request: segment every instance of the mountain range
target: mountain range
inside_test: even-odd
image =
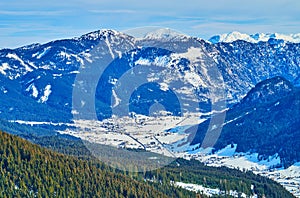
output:
[[[185,133],[193,132],[190,137],[191,146],[200,145],[207,131],[220,130],[221,134],[214,146],[215,151],[230,145],[236,148],[235,152],[243,152],[258,153],[261,160],[273,155],[279,155],[282,165],[286,167],[300,160],[298,152],[300,148],[299,135],[300,119],[299,112],[300,58],[299,34],[287,36],[276,34],[266,34],[246,35],[236,32],[226,35],[220,35],[213,37],[208,41],[198,38],[187,36],[167,29],[149,33],[140,39],[124,33],[112,30],[101,30],[89,33],[76,38],[53,41],[45,44],[34,44],[13,49],[0,49],[0,129],[16,134],[49,148],[53,137],[58,142],[62,139],[70,141],[78,139],[68,135],[61,135],[57,132],[74,127],[70,125],[77,119],[88,120],[103,120],[114,116],[132,116],[131,112],[150,116],[153,105],[160,103],[170,115],[181,116],[187,112],[201,112],[207,120],[197,125],[189,126]],[[219,112],[226,113],[226,119],[214,126],[210,126],[210,121]]]
[[[235,31],[232,32],[227,34],[221,34],[213,36],[208,40],[212,43],[224,42],[228,43],[239,40],[242,40],[253,43],[264,42],[266,42],[271,39],[283,40],[284,41],[294,43],[299,43],[300,41],[300,34],[292,34],[288,35],[275,33],[269,33],[265,34],[265,33],[248,34],[242,33]]]
[[[208,73],[212,64],[217,68],[222,78],[227,106],[230,106],[238,102],[260,81],[281,75],[295,85],[299,84],[299,48],[300,44],[287,42],[282,40],[270,39],[266,42],[252,43],[240,40],[229,43],[222,43],[212,44],[201,39],[175,34],[171,34],[163,39],[158,39],[152,36],[137,39],[129,35],[111,30],[102,30],[89,33],[78,38],[59,40],[44,44],[35,44],[15,49],[0,49],[0,62],[1,100],[0,118],[8,120],[20,120],[66,122],[72,120],[72,92],[75,79],[82,65],[93,65],[100,54],[102,58],[112,61],[106,71],[114,74],[107,73],[102,77],[103,83],[94,90],[96,96],[95,101],[98,109],[98,118],[102,119],[111,116],[110,101],[112,93],[113,82],[107,82],[108,77],[117,79],[133,65],[148,63],[166,65],[169,74],[164,73],[165,77],[159,83],[177,90],[176,85],[176,78],[182,81],[181,88],[185,86],[188,91],[185,95],[187,99],[186,103],[191,103],[195,98],[202,103],[199,107],[204,111],[209,111],[211,107],[211,91],[218,88],[213,84],[218,84],[215,74]],[[188,50],[195,48],[199,54],[193,59],[194,53]],[[182,56],[175,56],[174,54],[187,53]],[[195,71],[195,64],[201,65]],[[160,88],[158,95],[164,94]],[[175,47],[169,48],[171,42]],[[125,66],[117,68],[121,64]],[[222,100],[221,96],[216,100]],[[140,111],[145,113],[145,109]],[[91,71],[95,73],[100,71]]]
[[[153,84],[151,89],[154,94],[150,94],[149,90],[141,89],[132,95],[150,97],[145,101],[132,103],[130,108],[138,113],[147,114],[149,108],[148,104],[158,99],[160,103],[165,104],[165,108],[175,114],[179,112],[176,102],[171,103],[167,102],[174,99],[171,89],[179,91],[184,89],[189,91],[183,92],[184,101],[179,102],[191,104],[195,98],[200,102],[200,109],[207,112],[211,110],[212,90],[219,86],[220,82],[216,80],[216,75],[208,72],[213,64],[223,78],[224,98],[213,98],[220,101],[225,98],[228,108],[241,101],[244,96],[256,85],[262,81],[276,76],[280,76],[291,82],[292,85],[299,85],[300,75],[299,43],[293,43],[282,40],[270,39],[265,42],[253,43],[241,40],[234,41],[230,43],[223,42],[212,44],[203,40],[182,35],[175,32],[160,30],[156,32],[147,34],[144,38],[137,38],[112,30],[100,30],[72,39],[59,40],[44,44],[35,44],[14,49],[0,49],[0,67],[1,97],[0,118],[4,120],[14,120],[54,122],[69,122],[73,119],[72,106],[72,98],[75,76],[86,71],[79,69],[83,66],[95,68],[99,68],[97,60],[100,53],[101,59],[110,60],[105,71],[94,88],[91,92],[95,94],[96,111],[98,119],[110,117],[112,113],[111,100],[113,93],[112,88],[115,84],[111,79],[117,80],[127,71],[137,65],[149,64],[162,65],[168,69],[162,73],[165,77],[157,84]],[[98,73],[98,69],[93,69],[87,72]],[[191,49],[195,49],[198,54],[194,55]],[[179,78],[183,82],[180,84],[176,83]],[[187,53],[182,56],[175,55],[179,53]],[[154,75],[156,71],[152,71],[148,76]],[[171,42],[175,47],[168,47]],[[195,70],[196,63],[200,66]],[[152,82],[149,77],[146,82]],[[119,97],[115,95],[115,100]]]

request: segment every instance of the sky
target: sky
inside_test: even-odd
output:
[[[10,0],[10,1],[0,1],[0,48],[13,48],[35,43],[44,43],[53,40],[67,38],[78,37],[83,34],[100,29],[112,29],[120,31],[143,27],[154,26],[173,29],[191,36],[196,36],[201,38],[208,39],[213,35],[237,31],[250,34],[259,33],[280,33],[287,34],[300,33],[300,0],[180,0],[151,0],[147,1],[139,0],[55,0],[48,1],[36,0]]]

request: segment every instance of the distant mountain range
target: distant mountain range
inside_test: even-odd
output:
[[[209,41],[212,43],[217,43],[221,42],[230,43],[239,40],[241,40],[254,43],[262,42],[266,42],[271,39],[282,40],[288,42],[295,43],[299,43],[300,41],[300,33],[296,34],[292,34],[288,35],[275,33],[266,33],[268,34],[262,33],[258,33],[249,35],[244,33],[240,33],[240,32],[235,31],[227,34],[224,34],[216,35],[210,38]]]

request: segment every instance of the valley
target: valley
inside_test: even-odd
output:
[[[100,30],[70,39],[58,40],[43,44],[36,44],[13,49],[0,49],[0,103],[1,129],[20,136],[49,148],[59,148],[59,150],[76,149],[76,143],[68,143],[74,141],[82,141],[84,145],[96,158],[102,154],[107,164],[112,163],[113,167],[126,169],[126,165],[136,164],[135,170],[145,169],[145,161],[151,161],[155,167],[162,168],[178,158],[187,160],[191,163],[202,163],[209,167],[229,168],[243,172],[251,171],[257,175],[262,175],[279,183],[295,196],[300,197],[299,184],[299,128],[300,120],[299,115],[300,45],[297,41],[297,36],[287,38],[281,35],[265,35],[258,41],[255,37],[236,34],[215,38],[214,42],[192,37],[169,31],[161,30],[149,33],[142,38],[138,38],[113,30]],[[217,186],[203,186],[195,181],[177,181],[167,178],[175,184],[190,190],[201,189],[208,192],[225,193]],[[255,196],[251,189],[251,184],[246,183],[245,191]],[[57,137],[66,140],[66,144],[56,145]],[[160,183],[152,174],[148,179]],[[242,192],[232,190],[233,196]],[[204,144],[203,140],[211,140]],[[75,151],[81,157],[85,156]]]
[[[72,124],[67,124],[70,128],[63,131],[59,131],[60,134],[65,134],[77,137],[81,139],[91,142],[115,147],[119,149],[140,149],[170,157],[181,158],[189,160],[193,159],[212,167],[221,167],[223,166],[244,171],[251,171],[256,174],[267,177],[279,183],[283,186],[296,197],[300,196],[300,167],[298,163],[286,168],[282,168],[282,163],[278,155],[270,156],[266,159],[259,160],[259,153],[250,153],[236,152],[237,145],[229,145],[222,149],[212,152],[213,148],[199,148],[199,145],[190,145],[188,138],[189,135],[184,132],[193,125],[202,123],[205,119],[200,119],[200,114],[189,114],[188,116],[180,117],[168,116],[150,117],[141,115],[137,115],[138,118],[132,118],[128,117],[109,119],[101,121],[83,120],[76,121]],[[55,123],[15,121],[27,125],[61,125],[65,123]],[[206,189],[206,195],[221,194],[221,191],[214,189]],[[206,188],[194,186],[195,187],[185,187],[188,189],[204,189]],[[178,183],[179,186],[192,186],[196,184],[190,184]]]

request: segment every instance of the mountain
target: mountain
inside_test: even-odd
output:
[[[225,123],[216,127],[223,127],[222,132],[215,146],[217,150],[225,147],[229,145],[237,144],[236,152],[246,152],[258,153],[260,159],[266,159],[270,156],[279,155],[282,165],[288,166],[300,160],[300,156],[297,151],[300,149],[299,145],[300,132],[299,128],[300,124],[300,118],[299,114],[300,104],[300,91],[298,87],[294,87],[289,81],[281,77],[275,77],[258,83],[241,101],[226,112],[226,118]],[[201,143],[205,134],[208,129],[209,120],[200,125],[193,141],[193,144]]]
[[[142,39],[150,40],[154,40],[171,39],[181,39],[187,36],[185,35],[170,29],[166,28],[160,28],[162,29],[158,29],[151,32],[146,33]]]
[[[214,149],[220,149],[230,145],[237,145],[236,152],[257,152],[262,159],[278,153],[283,165],[287,166],[300,159],[297,150],[300,145],[297,141],[299,134],[299,103],[300,65],[300,44],[276,35],[254,35],[246,39],[263,40],[259,42],[245,41],[246,36],[235,32],[229,39],[233,42],[211,42],[166,30],[153,31],[141,39],[113,30],[99,30],[75,38],[54,41],[44,44],[34,44],[14,49],[0,49],[0,127],[12,133],[20,135],[44,146],[62,139],[67,142],[76,139],[70,135],[78,135],[76,121],[88,120],[92,122],[82,126],[83,131],[95,131],[105,125],[106,129],[116,132],[124,127],[122,122],[129,123],[119,117],[126,116],[133,120],[133,127],[149,126],[136,116],[140,114],[157,118],[160,109],[179,118],[185,113],[204,113],[209,116],[215,116],[217,112],[227,110],[222,133]],[[196,145],[200,143],[209,124],[209,120],[199,125],[192,144]],[[95,120],[107,122],[99,128]],[[114,126],[107,117],[120,123]],[[177,131],[196,124],[188,123]],[[60,135],[57,131],[61,132],[72,131],[67,135]],[[127,135],[126,129],[117,135]],[[169,123],[161,123],[166,128]],[[221,126],[212,126],[217,129]],[[187,132],[194,129],[189,128]],[[290,145],[295,145],[292,149]]]
[[[14,49],[0,49],[0,67],[1,97],[0,118],[7,120],[17,120],[59,122],[70,122],[77,113],[72,100],[73,88],[81,85],[74,83],[78,74],[89,72],[97,75],[106,67],[106,71],[100,80],[99,76],[93,75],[85,79],[99,80],[98,85],[91,87],[83,85],[82,89],[90,89],[89,93],[96,93],[95,101],[97,117],[103,119],[112,116],[111,99],[112,94],[116,102],[121,97],[112,92],[112,88],[120,77],[134,66],[151,64],[164,66],[164,69],[160,71],[163,78],[157,80],[155,97],[149,100],[154,101],[164,97],[172,97],[172,93],[165,93],[164,90],[174,90],[173,94],[183,93],[180,97],[183,101],[178,102],[194,105],[188,109],[187,105],[183,105],[183,111],[195,111],[196,102],[200,103],[200,110],[206,112],[211,111],[211,96],[216,100],[224,100],[223,94],[214,94],[224,88],[224,93],[228,107],[240,101],[245,94],[260,81],[276,76],[283,76],[294,84],[299,84],[299,44],[274,39],[258,43],[251,43],[240,40],[229,43],[223,43],[211,44],[201,39],[185,36],[168,30],[149,33],[146,37],[138,39],[120,32],[109,30],[101,30],[89,33],[77,38],[53,41],[45,44],[35,44]],[[149,108],[145,105],[138,113],[147,114]],[[81,100],[84,105],[94,109],[94,104],[89,104],[86,100]],[[176,109],[176,105],[166,102],[168,109]],[[137,91],[136,96],[141,92],[148,94],[145,89]],[[158,72],[156,67],[149,76],[153,75]],[[132,104],[131,109],[136,109],[141,103],[137,105]],[[157,78],[148,78],[146,82],[150,82]],[[206,72],[215,67],[216,72]],[[79,96],[90,97],[82,92]],[[103,66],[105,60],[107,65]],[[219,108],[227,108],[223,106]]]
[[[287,42],[282,40],[270,39],[266,42],[252,43],[240,40],[229,43],[212,44],[198,38],[189,37],[167,29],[149,33],[143,38],[135,38],[126,34],[112,30],[101,30],[89,33],[76,38],[54,41],[44,44],[35,44],[14,49],[0,49],[0,117],[6,130],[18,134],[20,130],[11,130],[21,128],[20,123],[27,123],[34,126],[36,130],[25,129],[36,135],[54,135],[70,126],[74,119],[101,120],[109,118],[115,113],[119,115],[128,115],[128,110],[140,114],[149,115],[151,106],[159,102],[171,114],[179,116],[186,112],[213,112],[233,107],[242,100],[247,93],[260,82],[276,76],[280,76],[291,82],[285,86],[291,87],[300,84],[300,44]],[[19,121],[18,125],[11,126],[6,121]],[[276,93],[266,99],[276,98]],[[229,117],[227,112],[227,120],[234,119]],[[221,105],[212,105],[217,104],[221,101]],[[247,106],[246,102],[241,102]]]
[[[81,160],[74,156],[62,155],[33,144],[15,136],[0,132],[0,171],[1,179],[0,183],[1,197],[71,197],[163,197],[195,197],[196,193],[175,187],[172,183],[179,181],[204,185],[209,189],[218,189],[225,190],[224,194],[230,190],[248,195],[255,193],[259,196],[276,197],[294,197],[277,183],[273,181],[249,172],[243,172],[226,168],[219,169],[212,167],[207,167],[196,161],[189,161],[180,159],[166,167],[158,170],[139,173],[131,173],[115,170],[93,159]],[[207,197],[202,192],[200,197]],[[65,151],[70,150],[65,147]]]
[[[239,40],[241,40],[253,43],[264,42],[266,42],[271,39],[282,40],[293,43],[299,43],[300,41],[300,34],[292,34],[288,35],[275,33],[266,33],[268,34],[262,33],[251,34],[249,35],[244,33],[236,32],[238,31],[234,31],[227,34],[223,34],[212,36],[209,40],[210,42],[215,44],[216,43],[222,42],[229,43]]]

